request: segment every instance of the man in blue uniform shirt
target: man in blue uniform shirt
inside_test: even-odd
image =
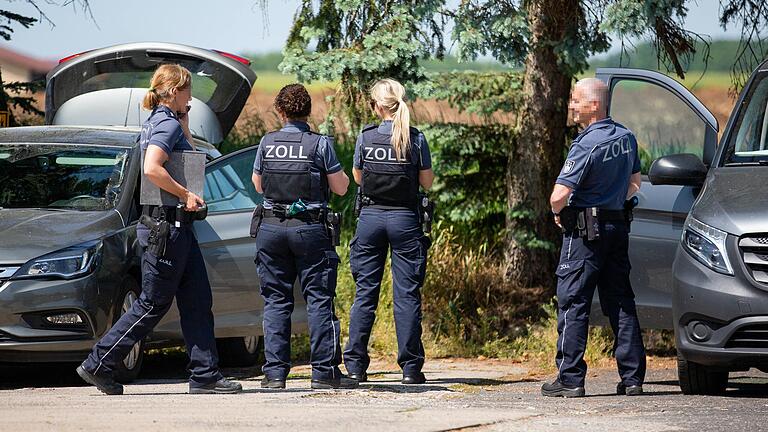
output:
[[[587,366],[583,358],[587,340],[589,314],[594,291],[598,288],[602,310],[609,318],[615,339],[615,353],[621,380],[617,387],[617,395],[641,395],[645,371],[645,354],[632,290],[629,278],[630,264],[628,254],[628,221],[624,209],[624,202],[638,191],[641,185],[640,162],[636,139],[630,131],[607,116],[607,85],[599,79],[590,78],[579,81],[574,88],[569,106],[574,122],[585,128],[574,141],[553,190],[550,200],[555,221],[564,231],[562,249],[557,269],[558,335],[556,362],[558,376],[555,382],[542,385],[543,396],[579,397],[585,395],[584,386]]]

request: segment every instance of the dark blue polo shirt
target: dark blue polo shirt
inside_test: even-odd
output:
[[[569,187],[574,191],[569,199],[569,205],[577,207],[596,207],[615,210],[622,209],[625,201],[631,175],[640,171],[640,161],[636,137],[626,128],[609,117],[591,124],[579,134],[572,144],[565,163],[555,183]]]
[[[326,175],[333,174],[342,170],[342,166],[339,161],[333,146],[333,137],[322,135],[318,144],[314,164]],[[306,122],[298,121],[288,121],[281,130],[283,132],[306,132],[310,131],[310,127]],[[254,161],[253,172],[259,175],[262,175],[263,149],[263,138],[262,138]],[[310,202],[306,205],[308,209],[315,209],[327,206],[327,202]],[[271,200],[265,199],[263,204],[264,208],[270,209],[274,206]]]
[[[419,156],[419,160],[417,161],[417,165],[420,170],[424,170],[432,168],[431,161],[431,155],[427,141],[423,133],[419,131],[418,138],[410,144],[415,147]],[[361,150],[363,135],[358,135],[355,147],[353,159],[353,168],[362,169],[362,163]],[[378,133],[386,135],[392,135],[392,120],[384,120],[378,127]]]
[[[146,150],[149,145],[155,145],[159,147],[169,155],[173,151],[193,150],[192,146],[187,139],[180,124],[175,112],[169,108],[163,105],[158,105],[152,112],[147,120],[143,124],[139,141],[142,150]]]

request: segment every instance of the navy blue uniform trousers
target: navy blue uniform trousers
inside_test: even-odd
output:
[[[603,312],[608,317],[615,337],[614,350],[620,376],[625,386],[642,385],[647,364],[629,275],[631,266],[628,255],[628,229],[623,221],[600,222],[600,239],[589,241],[571,233],[564,234],[562,249],[557,270],[558,336],[556,362],[560,381],[567,386],[583,386],[588,366],[583,358],[586,347],[590,309],[596,286]]]
[[[370,360],[367,350],[375,318],[387,254],[391,247],[391,264],[393,288],[394,315],[398,345],[398,363],[406,376],[420,373],[424,363],[424,350],[421,339],[422,331],[421,289],[425,276],[429,240],[423,233],[418,216],[413,210],[384,210],[365,206],[360,215],[355,236],[351,242],[350,259],[351,270],[356,284],[356,296],[350,312],[349,340],[344,353],[345,366],[350,373],[359,373],[367,370]]]
[[[340,327],[334,308],[339,257],[331,243],[324,224],[303,222],[297,219],[265,218],[259,228],[256,240],[256,264],[261,283],[260,290],[265,302],[263,317],[265,356],[264,375],[271,379],[285,379],[290,371],[291,314],[294,308],[293,286],[298,277],[307,306],[307,314],[310,337],[310,358],[313,379],[335,379],[341,377],[338,366],[341,362]]]
[[[179,228],[171,227],[165,254],[161,258],[145,250],[142,256],[142,292],[129,311],[122,316],[94,347],[84,364],[84,368],[90,372],[100,374],[108,374],[124,359],[134,344],[145,338],[169,310],[175,296],[179,312],[181,326],[190,362],[187,368],[191,371],[190,385],[204,385],[216,381],[222,377],[218,369],[218,357],[214,334],[214,318],[212,312],[212,294],[203,258],[190,224]],[[147,247],[148,229],[139,223],[137,236],[141,245]]]

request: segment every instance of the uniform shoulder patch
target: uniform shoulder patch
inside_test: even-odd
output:
[[[575,161],[571,159],[569,159],[565,161],[562,172],[566,174],[570,173],[573,169],[575,165]]]

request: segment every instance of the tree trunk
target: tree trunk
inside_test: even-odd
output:
[[[556,261],[556,247],[560,245],[559,230],[553,221],[549,204],[549,195],[563,162],[567,121],[567,106],[570,93],[572,76],[559,64],[555,49],[556,44],[577,32],[578,25],[583,16],[579,0],[532,0],[528,4],[529,27],[531,31],[531,45],[526,59],[523,91],[524,99],[518,124],[519,132],[517,143],[511,152],[507,172],[507,180],[509,211],[507,217],[508,233],[506,251],[507,266],[506,271],[507,281],[514,287],[532,287],[541,286],[551,289],[554,285],[554,268]]]

